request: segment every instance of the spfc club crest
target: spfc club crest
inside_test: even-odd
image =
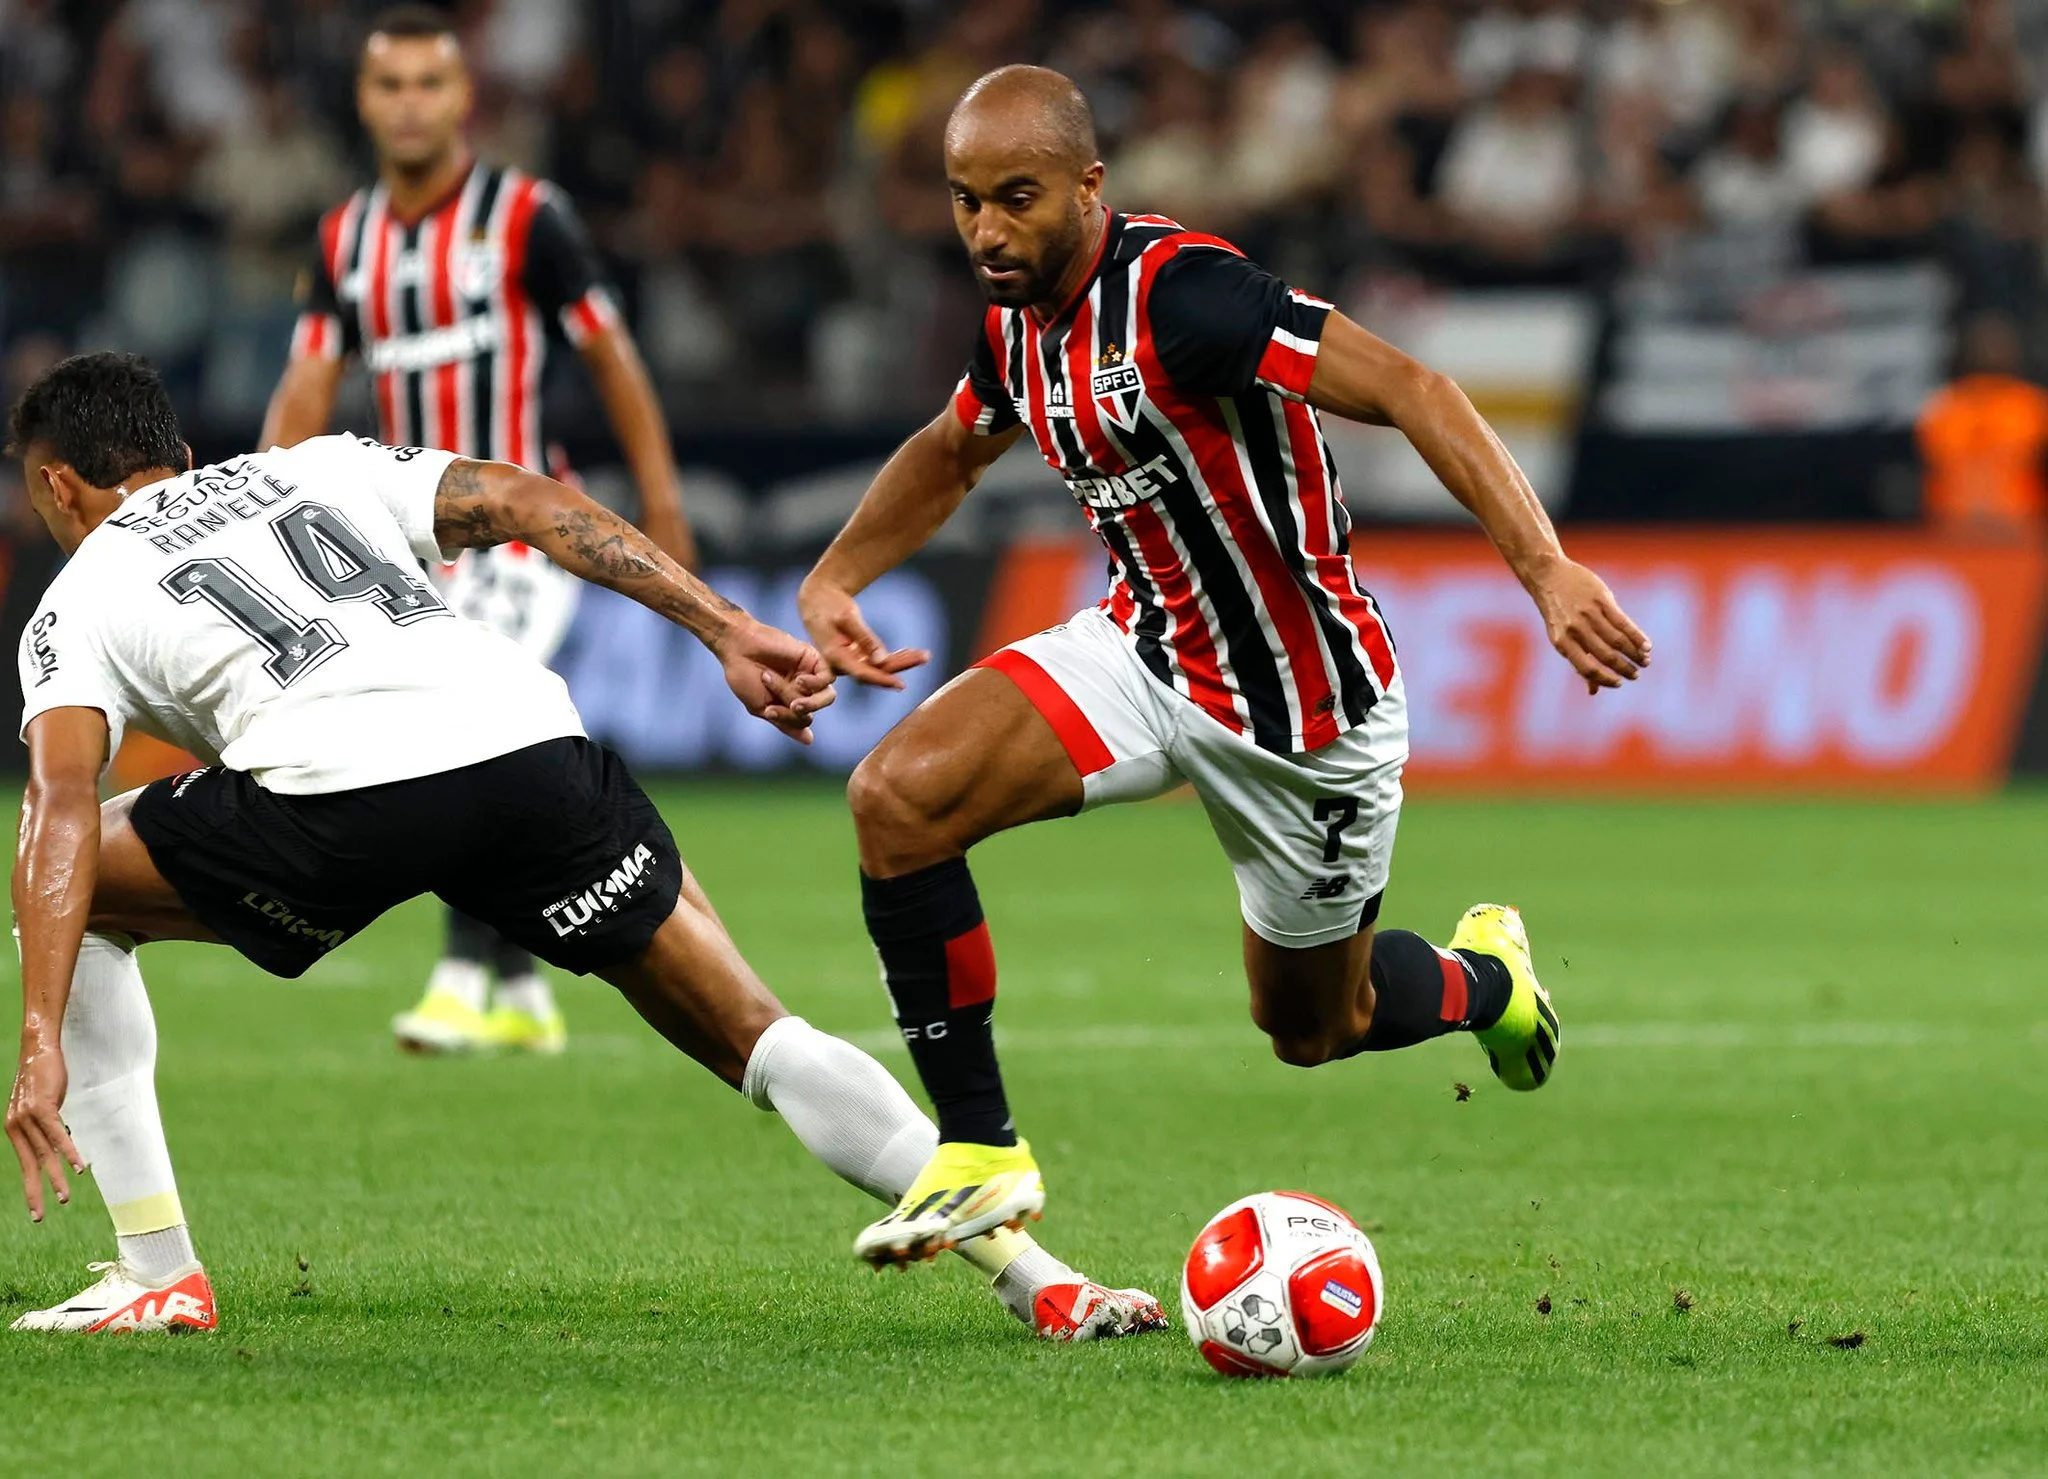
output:
[[[454,283],[457,291],[466,299],[481,300],[490,296],[497,286],[504,268],[504,254],[501,246],[479,233],[454,253]]]
[[[1127,431],[1136,429],[1144,387],[1142,378],[1136,365],[1129,362],[1121,349],[1112,341],[1097,359],[1091,379],[1091,393],[1102,415],[1115,425]]]

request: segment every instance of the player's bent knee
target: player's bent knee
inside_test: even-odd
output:
[[[1275,1057],[1281,1062],[1293,1067],[1310,1068],[1321,1066],[1342,1056],[1346,1045],[1324,1035],[1316,1034],[1304,1036],[1271,1035],[1270,1040]]]
[[[934,846],[945,846],[943,788],[937,760],[885,745],[870,753],[856,768],[848,783],[848,803],[865,848],[871,846],[885,853],[899,851],[920,853]]]

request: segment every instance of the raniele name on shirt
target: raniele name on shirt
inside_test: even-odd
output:
[[[177,554],[232,524],[252,519],[298,493],[298,485],[281,481],[273,474],[255,469],[244,459],[169,481],[131,496],[107,523],[147,536],[151,544],[165,554]]]

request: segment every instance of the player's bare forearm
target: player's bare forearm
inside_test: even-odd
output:
[[[326,432],[330,421],[343,368],[342,361],[308,356],[290,361],[268,404],[258,443],[259,450],[275,446],[289,447]]]
[[[922,548],[948,520],[996,458],[1016,440],[1021,427],[991,437],[972,435],[949,408],[903,443],[876,476],[850,520],[820,558],[809,579],[854,596]]]
[[[1518,464],[1455,381],[1408,356],[1334,311],[1327,320],[1308,397],[1321,410],[1370,424],[1390,425],[1401,431],[1456,500],[1472,512],[1514,573],[1531,591],[1563,556],[1553,525]]]
[[[686,518],[681,487],[665,417],[652,381],[628,331],[614,327],[591,337],[580,350],[641,496],[641,527],[653,542],[688,568],[695,568],[697,556],[693,535]]]
[[[97,875],[100,819],[97,778],[107,754],[108,732],[105,718],[97,710],[55,709],[38,716],[29,727],[30,775],[24,795],[11,897],[20,938],[23,992],[23,1047],[58,1044],[77,954],[88,921]]]
[[[1567,557],[1549,518],[1523,472],[1460,387],[1447,376],[1426,367],[1333,311],[1325,325],[1307,398],[1319,409],[1360,421],[1394,426],[1402,432],[1452,495],[1472,513],[1537,606],[1551,642],[1594,690],[1634,679],[1649,660],[1650,640],[1633,624],[1599,576]]]
[[[565,484],[509,464],[458,459],[444,473],[436,494],[436,537],[444,550],[487,547],[517,540],[535,547],[562,568],[587,581],[621,592],[688,630],[714,650],[745,612],[704,584],[628,522]]]

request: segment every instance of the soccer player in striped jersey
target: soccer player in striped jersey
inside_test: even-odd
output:
[[[379,179],[324,216],[288,363],[265,418],[261,446],[290,446],[327,430],[345,361],[360,357],[372,377],[381,439],[391,445],[423,445],[564,477],[566,469],[542,442],[541,389],[551,327],[560,331],[587,365],[641,492],[641,527],[687,569],[695,560],[663,412],[583,229],[563,193],[545,181],[473,158],[463,137],[472,89],[449,15],[426,6],[399,6],[373,20],[360,60],[357,105],[379,160]],[[495,1048],[556,1053],[566,1042],[562,1016],[532,955],[476,921],[450,911],[444,952],[420,1001],[392,1024],[401,1046],[431,1053]],[[465,552],[443,577],[450,606],[511,636],[545,663],[565,636],[578,596],[578,582],[525,544]]]
[[[1391,858],[1408,743],[1402,680],[1385,622],[1351,565],[1349,521],[1318,412],[1398,428],[1482,526],[1534,601],[1556,647],[1594,691],[1635,679],[1651,648],[1597,575],[1567,557],[1526,479],[1460,389],[1314,298],[1267,275],[1228,243],[1160,217],[1108,211],[1088,104],[1069,79],[1039,67],[1006,67],[971,86],[948,122],[944,156],[956,222],[990,307],[952,405],[898,450],[804,584],[799,603],[814,643],[840,674],[890,687],[926,653],[888,650],[862,620],[855,597],[934,534],[1001,452],[1025,435],[1067,485],[1109,553],[1112,589],[1101,605],[996,654],[931,698],[881,742],[852,778],[865,912],[900,1028],[938,1114],[940,1149],[894,1211],[858,1237],[855,1251],[877,1265],[928,1256],[960,1237],[1038,1214],[1044,1198],[1036,1161],[1015,1132],[991,1038],[996,959],[965,855],[976,842],[1005,828],[1192,785],[1237,876],[1252,1016],[1283,1061],[1306,1067],[1466,1030],[1510,1089],[1534,1090],[1549,1078],[1560,1036],[1516,910],[1476,905],[1441,949],[1409,930],[1376,928]]]

